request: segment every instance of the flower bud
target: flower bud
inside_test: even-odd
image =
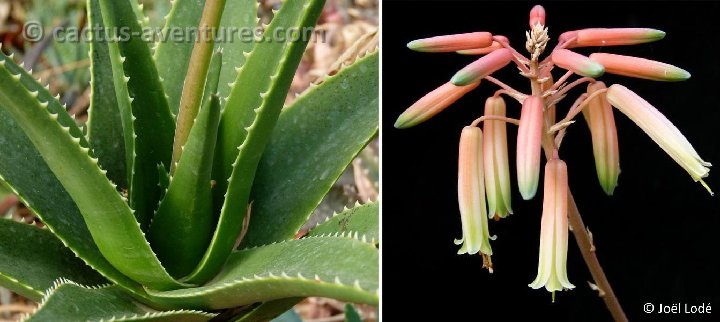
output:
[[[536,5],[531,9],[530,14],[529,21],[529,25],[531,29],[536,25],[539,24],[544,26],[545,24],[546,13],[544,8],[540,5]]]
[[[511,204],[511,186],[509,170],[506,123],[500,120],[485,120],[483,124],[484,134],[483,150],[485,179],[489,218],[503,218],[512,213]],[[484,116],[500,116],[504,117],[506,114],[506,108],[505,101],[499,96],[486,99]]]
[[[594,78],[603,75],[604,71],[604,66],[583,55],[571,51],[566,49],[555,49],[551,55],[551,59],[554,64],[562,68],[573,72],[579,75]]]
[[[512,61],[513,55],[509,49],[501,48],[490,53],[478,59],[461,70],[456,73],[451,79],[451,83],[460,86],[469,84],[477,81],[504,67]]]
[[[590,59],[599,63],[604,66],[606,72],[619,75],[646,79],[658,81],[683,81],[690,78],[690,73],[682,69],[672,65],[642,58],[621,55],[601,53],[595,53],[590,55]]]
[[[454,52],[460,50],[479,48],[491,46],[493,41],[491,32],[474,32],[468,33],[439,36],[415,40],[408,43],[407,47],[413,50],[423,52]]]
[[[583,114],[590,130],[592,138],[593,151],[597,175],[601,186],[608,195],[612,195],[617,184],[620,171],[617,129],[615,123],[612,107],[605,96],[607,94],[599,94],[593,98],[583,110]],[[587,93],[588,97],[597,91],[606,89],[604,82],[596,82],[588,86]]]
[[[399,129],[412,127],[429,119],[443,110],[469,92],[476,88],[480,83],[479,81],[465,86],[456,86],[451,83],[447,83],[427,94],[403,112],[395,122],[394,126]]]
[[[568,39],[570,35],[577,38],[573,42],[566,47],[567,48],[596,46],[607,46],[630,45],[652,42],[663,39],[666,33],[659,30],[647,28],[589,28],[574,31],[566,32]]]
[[[517,156],[516,154],[518,187],[524,200],[532,199],[536,193],[538,184],[541,152],[541,143],[543,127],[543,114],[544,104],[543,99],[537,96],[529,96],[523,103],[517,138]]]

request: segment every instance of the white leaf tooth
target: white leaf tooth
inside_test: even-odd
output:
[[[343,285],[339,277],[336,276],[334,280],[334,283],[339,285]]]
[[[316,281],[322,281],[319,276],[320,275],[315,274],[314,279]]]
[[[354,287],[358,289],[362,290],[359,280],[356,279],[353,284]]]

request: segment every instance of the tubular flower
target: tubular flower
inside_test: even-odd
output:
[[[407,109],[399,116],[394,125],[397,128],[409,128],[425,121],[431,118],[443,110],[469,92],[476,88],[480,83],[479,81],[465,86],[456,86],[451,83],[447,83],[427,94]]]
[[[423,52],[454,52],[460,50],[479,48],[491,46],[493,41],[493,37],[491,33],[487,32],[474,32],[470,33],[466,33],[440,36],[415,40],[407,44],[407,47],[413,50]]]
[[[648,28],[589,28],[567,32],[561,35],[562,40],[570,40],[574,38],[565,48],[581,47],[631,45],[653,42],[665,38],[665,32],[659,30]]]
[[[658,81],[683,81],[690,78],[690,73],[682,69],[672,65],[642,58],[621,55],[601,53],[594,53],[589,56],[591,60],[595,61],[604,66],[606,72],[626,76],[646,79]]]
[[[612,195],[617,184],[620,172],[619,159],[618,137],[612,107],[605,96],[605,94],[600,94],[592,99],[584,110],[582,111],[591,133],[593,150],[597,175],[601,186],[608,195]],[[589,96],[598,91],[606,89],[605,83],[599,81],[592,84],[588,85],[587,94]]]
[[[689,173],[695,181],[700,181],[705,188],[712,194],[712,192],[702,179],[708,176],[711,164],[702,160],[698,154],[682,133],[662,114],[654,107],[635,93],[621,85],[615,84],[608,88],[607,95],[608,101],[626,115],[634,122],[645,132],[674,160]]]
[[[568,199],[568,181],[566,164],[555,155],[552,160],[548,161],[545,167],[543,210],[541,224],[538,270],[537,277],[529,286],[535,290],[544,286],[550,293],[576,287],[568,281],[566,266],[568,242],[568,219],[567,215]]]
[[[583,55],[571,51],[566,49],[555,49],[551,55],[551,59],[554,64],[562,68],[573,72],[579,75],[589,77],[600,77],[605,72],[603,65],[600,64]]]
[[[463,236],[461,240],[455,240],[456,245],[463,244],[457,254],[475,254],[480,252],[486,256],[492,255],[492,250],[489,242],[488,221],[485,197],[485,191],[483,171],[483,134],[479,128],[471,126],[465,126],[460,137],[458,171],[458,199],[461,217]]]
[[[452,84],[460,86],[466,85],[477,81],[504,67],[512,61],[513,55],[509,49],[503,48],[494,51],[478,59],[456,73],[451,80]]]
[[[537,190],[539,175],[541,151],[541,142],[543,131],[543,112],[544,104],[542,98],[535,96],[529,96],[523,103],[517,138],[517,156],[516,154],[518,187],[524,200],[532,199],[535,195]]]
[[[484,55],[492,52],[499,49],[503,48],[503,47],[499,42],[495,41],[493,41],[491,45],[487,47],[478,48],[461,50],[457,51],[458,54],[467,55]]]
[[[506,124],[504,121],[496,120],[485,120],[483,124],[484,131],[483,152],[486,191],[488,206],[488,217],[497,219],[506,217],[513,212],[511,208],[511,187],[509,171],[509,165]],[[506,107],[505,102],[500,96],[487,98],[485,105],[485,116],[499,116],[504,117],[506,114]]]

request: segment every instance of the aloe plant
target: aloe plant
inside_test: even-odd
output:
[[[87,125],[82,129],[47,89],[10,57],[0,56],[0,177],[41,219],[47,230],[6,219],[0,220],[0,285],[41,303],[37,311],[26,318],[37,321],[123,320],[142,321],[204,321],[216,317],[240,321],[267,320],[282,313],[306,296],[319,296],[372,305],[378,304],[378,202],[359,204],[322,223],[302,239],[294,235],[352,160],[378,132],[378,55],[375,49],[365,50],[355,61],[300,95],[290,107],[282,108],[293,76],[309,40],[281,41],[271,38],[279,32],[313,27],[323,7],[324,0],[286,1],[261,37],[252,42],[213,42],[212,33],[194,42],[160,42],[153,48],[136,33],[148,24],[135,0],[87,0],[89,26],[107,31],[107,37],[93,37],[90,48],[92,97]],[[256,28],[256,0],[175,0],[164,29],[198,27],[218,31],[219,27]],[[131,30],[131,37],[123,39],[112,30]]]

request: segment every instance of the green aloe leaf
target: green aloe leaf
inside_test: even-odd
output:
[[[193,126],[174,175],[170,181],[169,187],[155,215],[149,231],[149,239],[153,247],[157,252],[161,261],[172,275],[178,277],[184,276],[192,271],[204,254],[213,232],[215,221],[212,211],[211,180],[211,169],[220,115],[220,106],[218,97],[214,96],[201,110]]]
[[[173,113],[177,115],[183,88],[184,82],[188,68],[192,50],[195,42],[191,41],[160,41],[157,46],[154,55],[159,75],[161,77],[168,99],[168,103]],[[175,0],[173,4],[162,32],[164,37],[175,37],[172,33],[176,30],[180,30],[184,33],[198,27],[203,11],[205,0]]]
[[[203,95],[203,102],[202,106],[208,103],[213,96],[219,96],[218,94],[219,80],[222,68],[222,65],[224,57],[224,52],[221,48],[213,54],[211,62],[209,68]]]
[[[130,0],[99,0],[104,25],[110,30],[119,34],[109,33],[111,39],[118,40],[108,42],[111,57],[116,63],[113,64],[113,73],[116,80],[116,90],[123,85],[117,83],[119,77],[127,83],[127,90],[132,109],[132,126],[135,141],[131,175],[130,204],[133,208],[142,228],[146,231],[150,218],[160,201],[160,194],[157,164],[162,164],[169,170],[172,151],[175,124],[153,59],[148,46],[142,38],[142,28],[136,17]],[[123,35],[123,30],[128,30],[127,35]],[[120,59],[121,67],[117,64]]]
[[[309,232],[308,236],[319,236],[335,234],[358,234],[358,238],[363,238],[374,243],[379,242],[379,203],[376,202],[363,205],[357,205],[353,208],[347,209],[331,217],[325,222],[318,225]]]
[[[92,68],[98,68],[98,73],[108,68],[102,63],[102,55],[107,48],[107,57],[110,64],[110,70],[109,74],[102,74],[103,78],[93,77],[92,89],[104,87],[104,77],[110,77],[112,82],[113,87],[112,92],[97,94],[114,94],[123,134],[123,143],[125,154],[125,181],[129,190],[132,179],[132,172],[134,160],[135,139],[132,112],[131,99],[127,85],[127,80],[123,68],[123,60],[118,43],[108,42],[108,35],[100,35],[96,40],[97,35],[90,33],[92,62],[94,64],[100,64]],[[89,24],[100,30],[105,30],[106,26],[101,13],[99,0],[87,0],[87,7]],[[144,222],[147,218],[139,218],[140,222]],[[141,213],[136,213],[137,217]]]
[[[218,271],[233,248],[240,231],[249,200],[250,190],[258,164],[281,110],[286,95],[300,59],[309,39],[303,39],[282,45],[270,40],[257,45],[240,72],[237,81],[238,85],[232,92],[222,116],[218,135],[213,178],[217,184],[214,195],[214,207],[222,205],[219,221],[209,248],[199,266],[188,278],[189,283],[201,283],[208,280]],[[286,1],[266,31],[266,35],[274,35],[276,30],[290,30],[289,27],[304,28],[314,25],[323,7],[324,0]],[[249,123],[242,116],[249,116],[251,125],[247,128],[248,135],[237,142],[238,137],[231,133],[241,133],[240,128]],[[237,156],[231,164],[225,164],[229,155]],[[227,166],[232,170],[232,176],[228,170]]]
[[[89,265],[113,282],[121,285],[138,296],[142,296],[144,292],[138,283],[134,282],[112,266],[102,254],[95,243],[76,204],[55,176],[33,144],[13,118],[4,107],[0,106],[0,175],[1,180],[5,181],[29,208],[33,210],[61,241]],[[40,92],[39,98],[45,99],[41,86],[19,67],[9,60],[4,60],[5,68],[21,75],[20,81],[32,91]],[[48,105],[48,110],[57,114],[60,120],[65,110],[53,99]]]
[[[297,101],[283,112],[271,141],[258,168],[252,195],[253,204],[249,230],[242,244],[248,246],[260,245],[293,237],[345,169],[378,131],[378,81],[378,53],[360,59],[301,96]]]
[[[246,128],[250,127],[262,114],[271,114],[264,118],[272,120],[272,114],[283,106],[275,104],[269,108],[264,109],[264,113],[258,110],[262,104],[271,98],[269,92],[272,85],[276,84],[289,83],[295,73],[307,41],[289,42],[282,39],[276,39],[275,35],[283,35],[291,30],[298,30],[314,26],[317,17],[322,9],[324,0],[311,0],[309,1],[286,1],[265,31],[263,38],[259,41],[238,71],[237,76],[232,84],[223,113],[219,135],[216,161],[213,171],[220,191],[225,191],[228,185],[226,181],[231,175],[234,169],[233,165],[238,155],[238,147],[243,144],[249,132]],[[223,192],[218,192],[215,197],[218,204],[222,204]],[[275,92],[273,96],[283,96],[283,102],[286,93],[279,93]],[[275,87],[279,89],[286,86]]]
[[[105,279],[79,259],[54,236],[49,230],[7,219],[0,219],[0,234],[3,240],[0,244],[0,285],[8,288],[34,301],[38,301],[42,298],[44,291],[52,286],[54,281],[62,277],[76,280],[85,284],[95,285],[107,283]]]
[[[351,304],[350,305],[349,303],[345,305],[345,322],[362,322],[362,319],[360,315]]]
[[[349,237],[314,237],[297,240],[292,240],[234,252],[219,275],[209,283],[201,287],[161,292],[148,291],[154,301],[164,306],[200,309],[219,309],[251,304],[258,301],[266,301],[299,296],[313,296],[330,297],[349,302],[372,304],[378,304],[379,269],[378,265],[379,255],[375,246]]]
[[[125,140],[131,140],[132,127],[128,127],[129,134],[125,135],[125,131],[116,94],[109,49],[106,42],[92,41],[90,45],[91,73],[91,98],[87,128],[87,135],[94,153],[97,157],[101,166],[108,171],[108,177],[121,188],[128,188],[128,182],[127,157],[132,156],[132,141],[126,144]],[[88,10],[89,24],[95,30],[103,30],[102,17],[96,0],[88,0]]]
[[[234,0],[226,2],[225,10],[220,23],[221,38],[224,42],[216,42],[216,47],[222,48],[224,53],[221,73],[219,82],[220,86],[218,91],[218,95],[224,98],[228,97],[232,88],[230,84],[234,82],[238,75],[238,71],[244,64],[255,43],[255,28],[257,27],[259,18],[257,17],[259,1],[255,0]],[[221,101],[223,108],[226,101]]]
[[[184,310],[174,311],[158,311],[152,310],[136,302],[121,289],[115,286],[99,287],[87,287],[64,279],[56,282],[55,286],[48,290],[36,312],[25,321],[98,321],[164,321],[193,322],[208,321],[217,315],[199,311]]]
[[[64,111],[55,113],[49,108],[50,102],[38,100],[39,94],[22,82],[24,74],[14,74],[8,66],[18,66],[8,58],[0,56],[0,107],[10,115],[32,143],[52,172],[57,178],[78,207],[97,246],[105,257],[117,268],[126,275],[151,287],[162,289],[181,287],[164,270],[148,245],[130,209],[114,186],[105,175],[105,171],[99,168],[98,160],[89,156],[89,148],[82,146],[82,139],[74,137],[68,128],[62,126],[57,120]],[[23,178],[32,181],[33,177]]]

